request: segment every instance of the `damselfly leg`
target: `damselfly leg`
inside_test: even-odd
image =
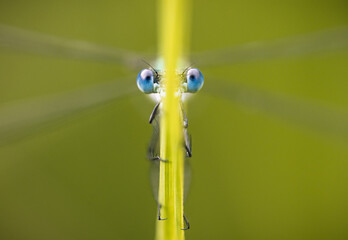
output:
[[[185,215],[184,213],[183,217],[186,227],[181,229],[182,230],[186,230],[190,229],[190,225],[188,220]]]
[[[159,105],[160,107],[161,102],[158,102],[155,106],[151,114],[149,120],[149,122],[151,125],[156,116],[158,111]]]
[[[161,220],[165,220],[168,218],[161,218],[160,214],[161,210],[161,206],[162,208],[161,204],[158,204],[158,210],[157,215],[157,219],[161,221]]]
[[[184,145],[186,152],[186,157],[192,157],[192,139],[191,135],[189,135],[187,130],[188,126],[188,121],[187,116],[184,109],[182,102],[181,105],[181,110],[183,119],[184,135]]]
[[[191,135],[189,135],[187,130],[185,127],[184,132],[184,145],[186,152],[186,157],[187,157],[191,158],[192,156],[192,139]]]
[[[161,102],[158,102],[155,106],[150,116],[149,123],[152,124],[153,128],[153,132],[151,140],[149,144],[147,155],[148,160],[157,161],[167,162],[167,160],[163,159],[161,159],[159,149],[159,133],[160,129],[159,126],[158,111],[159,107]]]

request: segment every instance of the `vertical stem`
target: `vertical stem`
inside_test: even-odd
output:
[[[163,103],[160,125],[160,154],[162,159],[168,160],[168,162],[160,162],[159,193],[158,199],[161,206],[161,216],[167,220],[157,221],[156,232],[156,240],[184,240],[184,231],[180,229],[184,228],[183,213],[183,183],[184,179],[183,175],[184,171],[183,131],[183,124],[180,111],[181,111],[180,104],[181,99],[176,95],[180,82],[177,72],[179,61],[183,56],[183,52],[184,40],[188,38],[184,36],[185,22],[184,15],[184,0],[160,0],[160,33],[159,37],[160,55],[164,61],[165,73],[163,80],[166,94],[162,99]]]

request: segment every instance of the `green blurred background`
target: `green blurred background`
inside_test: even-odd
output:
[[[224,239],[253,240],[348,239],[348,156],[347,139],[311,129],[291,121],[208,94],[207,90],[214,84],[213,78],[223,79],[225,84],[236,83],[256,89],[293,97],[344,110],[348,108],[348,50],[288,59],[278,59],[248,63],[201,68],[205,78],[205,88],[188,102],[189,129],[193,136],[193,157],[191,161],[193,172],[191,191],[184,209],[193,228],[186,232],[186,239]],[[152,197],[148,179],[148,162],[145,157],[147,144],[152,130],[147,121],[154,104],[140,92],[132,95],[60,120],[27,136],[0,147],[0,240],[154,239],[156,205]],[[143,53],[155,53],[157,49],[157,3],[153,1],[82,1],[74,0],[48,1],[38,0],[24,1],[0,1],[0,23],[66,38],[82,40]],[[250,42],[265,41],[347,25],[348,21],[348,4],[347,0],[238,1],[193,1],[191,51],[211,50]],[[135,89],[137,72],[132,72],[119,65],[36,55],[0,48],[0,107],[10,102],[57,94],[102,82],[133,76]]]

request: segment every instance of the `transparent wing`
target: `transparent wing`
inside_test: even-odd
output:
[[[153,196],[158,204],[159,177],[160,167],[160,161],[156,160],[152,160],[151,162],[150,171],[150,180]],[[153,133],[149,146],[149,151],[153,151],[155,155],[159,156],[159,126],[159,122],[158,115],[152,123],[153,127]],[[190,163],[188,158],[186,158],[184,162],[185,162],[184,171],[184,202],[187,197],[189,190],[191,182],[191,168]]]
[[[204,90],[208,93],[220,98],[221,97],[247,107],[255,109],[280,118],[289,122],[301,125],[313,130],[347,139],[348,139],[348,112],[329,106],[325,106],[316,102],[312,102],[300,99],[294,97],[265,92],[255,89],[235,84],[223,84],[218,81],[216,81]]]
[[[215,66],[250,62],[268,60],[268,59],[285,58],[309,55],[311,54],[328,51],[336,51],[341,49],[348,48],[348,27],[341,27],[304,35],[300,35],[268,42],[255,42],[223,49],[193,54],[192,57],[194,63],[201,67],[206,66]]]
[[[155,199],[158,204],[158,200],[159,180],[159,172],[160,162],[158,161],[152,161],[150,169],[150,175],[151,187],[154,199]],[[191,169],[190,160],[186,158],[185,160],[184,173],[184,201],[185,201],[188,195],[191,183]]]
[[[190,159],[188,158],[185,159],[184,174],[184,201],[186,200],[189,193],[190,188],[191,184],[191,168]]]
[[[111,81],[113,82],[104,83],[99,85],[95,85],[91,87],[63,93],[58,95],[50,96],[14,103],[10,103],[0,108],[0,146],[27,135],[34,133],[39,129],[58,119],[62,119],[63,118],[84,110],[101,105],[107,102],[124,97],[128,96],[137,90],[132,81]]]
[[[152,123],[153,131],[151,139],[148,148],[148,156],[151,157],[156,156],[160,156],[160,135],[159,114],[157,114]],[[157,203],[158,203],[159,182],[160,162],[161,161],[155,160],[149,160],[151,161],[150,172],[150,180],[152,192],[154,198]]]
[[[150,178],[151,188],[153,196],[153,197],[158,204],[159,183],[159,179],[160,163],[159,161],[153,161],[151,162],[150,171]]]
[[[138,68],[139,65],[142,64],[139,60],[141,56],[130,51],[105,46],[79,40],[72,40],[44,34],[0,24],[0,47],[13,49],[33,53],[67,58],[78,59],[102,62],[108,62],[120,64],[130,68]]]

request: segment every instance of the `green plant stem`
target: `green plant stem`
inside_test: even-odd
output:
[[[162,159],[166,159],[167,162],[160,162],[159,193],[158,199],[161,206],[161,217],[167,220],[157,221],[156,240],[184,240],[184,231],[180,229],[184,228],[183,213],[183,192],[184,154],[182,145],[183,141],[183,124],[181,115],[180,100],[180,96],[176,95],[180,82],[179,77],[176,72],[179,62],[183,55],[185,21],[184,18],[184,7],[185,5],[183,0],[162,0],[160,3],[160,52],[163,59],[165,68],[164,85],[166,94],[164,98],[160,123],[160,155]]]

